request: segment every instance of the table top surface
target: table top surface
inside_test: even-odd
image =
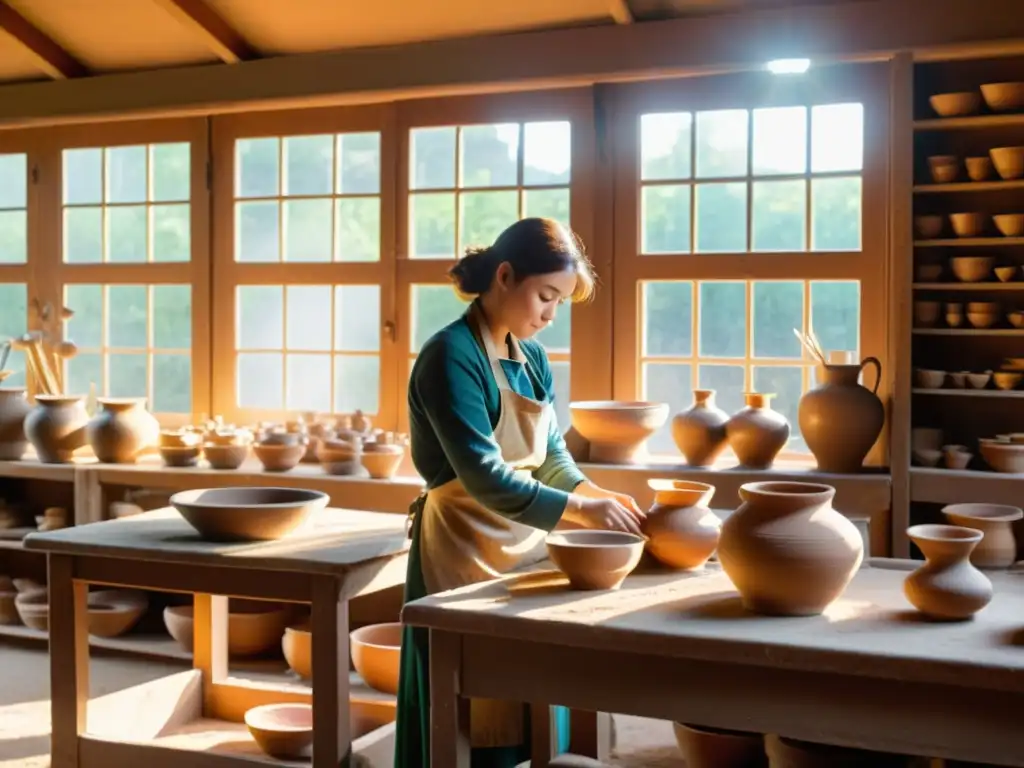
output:
[[[767,617],[746,613],[730,580],[715,562],[696,573],[654,571],[634,572],[617,591],[574,591],[558,571],[521,574],[424,598],[406,605],[401,618],[409,624],[469,635],[482,635],[555,646],[858,675],[910,681],[966,685],[1024,693],[1024,571],[986,572],[994,586],[994,600],[968,622],[932,622],[914,610],[903,595],[903,580],[920,562],[877,559],[857,573],[843,595],[818,617]]]
[[[107,557],[185,564],[343,575],[356,566],[373,560],[405,555],[409,545],[405,530],[407,516],[399,514],[328,508],[313,513],[306,525],[283,539],[258,542],[224,543],[204,540],[175,509],[168,507],[128,517],[28,535],[23,541],[26,549],[78,556]]]

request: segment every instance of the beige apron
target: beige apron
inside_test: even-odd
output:
[[[426,588],[431,594],[495,578],[516,568],[538,563],[546,557],[545,532],[510,520],[483,507],[470,496],[458,478],[427,492],[423,507],[419,542],[423,576]],[[469,317],[483,343],[500,396],[500,415],[492,435],[500,449],[503,461],[519,473],[529,476],[546,458],[549,427],[554,416],[552,406],[520,395],[511,389],[490,331],[478,308],[472,307]],[[523,704],[490,700],[471,700],[471,745],[479,747],[513,746],[523,742]],[[517,341],[512,338],[512,358],[525,364],[526,360]]]

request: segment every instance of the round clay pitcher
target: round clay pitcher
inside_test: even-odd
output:
[[[703,467],[712,464],[727,444],[726,433],[726,424],[729,419],[728,415],[715,405],[715,390],[694,390],[694,403],[690,408],[678,414],[673,418],[671,426],[673,439],[690,466]]]
[[[28,442],[24,429],[25,418],[32,409],[25,396],[26,388],[1,388],[0,393],[0,460],[7,461],[15,461],[22,458],[28,446]]]
[[[98,460],[105,463],[133,463],[140,452],[146,448],[158,444],[160,433],[159,423],[145,408],[146,398],[97,398],[99,409],[88,425],[87,438]]]
[[[946,620],[966,620],[986,606],[992,599],[993,588],[989,579],[970,562],[970,555],[984,535],[980,530],[952,525],[923,524],[910,527],[906,533],[920,549],[926,560],[925,564],[908,576],[904,583],[904,593],[908,600],[917,610],[933,619]]]
[[[784,416],[770,408],[770,399],[775,395],[762,393],[745,393],[746,406],[731,417],[726,426],[728,442],[742,466],[755,469],[766,469],[771,467],[777,455],[787,443],[790,435],[790,426]]]
[[[818,367],[819,384],[803,395],[798,406],[798,421],[801,433],[817,462],[818,469],[825,472],[855,473],[860,471],[865,458],[881,432],[885,420],[884,406],[876,394],[881,378],[881,364],[875,357],[867,357],[859,364],[824,364]],[[874,388],[870,390],[859,383],[860,374],[866,365],[874,365],[876,373]]]
[[[722,521],[707,507],[715,491],[713,486],[703,483],[688,481],[650,479],[647,484],[655,491],[655,500],[642,526],[643,532],[648,538],[646,548],[655,558],[670,568],[690,570],[701,568],[717,548]]]
[[[745,607],[753,612],[772,615],[806,616],[819,614],[842,593],[863,560],[863,540],[855,525],[830,506],[836,490],[831,486],[800,482],[770,481],[743,484],[738,493],[744,503],[723,523],[718,550],[718,561],[739,592]]]
[[[84,396],[54,395],[35,395],[36,405],[25,418],[24,427],[26,435],[36,452],[40,463],[66,463],[71,461],[73,452],[86,444],[86,428],[89,418],[84,406]]]

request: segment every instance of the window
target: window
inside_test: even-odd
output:
[[[28,156],[24,153],[0,154],[0,344],[25,333],[27,318],[27,292],[28,228],[27,224],[28,192]],[[4,366],[13,373],[3,381],[3,386],[26,386],[24,353],[15,350],[11,352]]]
[[[25,283],[5,283],[0,283],[0,343],[22,336],[26,331],[27,307],[27,287]],[[8,378],[4,379],[1,386],[10,387],[26,386],[24,353],[16,350],[10,353],[4,368],[13,372]]]

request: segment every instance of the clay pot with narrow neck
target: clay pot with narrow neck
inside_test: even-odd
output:
[[[726,428],[728,443],[742,466],[754,469],[765,469],[770,468],[779,452],[785,447],[790,435],[790,426],[785,417],[771,408],[770,399],[775,395],[762,393],[745,393],[745,407],[732,416],[727,423]]]
[[[715,490],[713,486],[703,483],[688,481],[650,479],[647,485],[655,491],[654,505],[650,509],[643,524],[643,532],[648,538],[646,549],[658,560],[670,568],[692,570],[701,569],[718,545],[721,521],[708,507]]]
[[[904,593],[910,603],[920,612],[933,619],[951,621],[970,619],[992,600],[993,590],[990,580],[972,564],[970,559],[972,552],[985,535],[981,530],[953,525],[926,524],[909,527],[907,534],[924,555],[926,563],[907,577],[904,583]]]
[[[858,364],[825,364],[818,368],[819,384],[802,396],[798,409],[798,420],[802,436],[816,459],[819,471],[839,473],[855,473],[861,470],[865,458],[881,432],[885,418],[884,406],[876,394],[881,378],[881,365],[875,357],[868,357]],[[863,367],[873,364],[876,374],[874,388],[870,390],[858,383]]]
[[[843,592],[863,560],[863,540],[856,526],[831,506],[835,488],[821,484],[780,481],[743,484],[738,492],[743,503],[723,524],[718,549],[718,561],[739,592],[744,606],[755,613],[785,616],[806,616],[819,614]]]
[[[694,405],[673,417],[671,426],[673,439],[690,466],[703,467],[712,464],[727,444],[726,427],[729,416],[715,405],[715,390],[694,390]]]
[[[9,461],[15,461],[22,458],[28,446],[28,442],[24,429],[25,418],[32,409],[26,398],[25,388],[0,388],[0,460]]]
[[[67,463],[71,461],[74,451],[86,445],[86,428],[89,418],[85,409],[83,396],[53,395],[37,395],[35,399],[36,405],[26,417],[24,424],[26,436],[36,451],[39,461],[43,463]]]
[[[160,438],[160,428],[156,418],[145,409],[145,398],[97,398],[99,409],[88,425],[87,434],[88,440],[98,460],[105,463],[133,463],[143,450],[158,443]]]
[[[1010,505],[980,503],[950,504],[943,508],[942,512],[951,524],[981,531],[984,537],[971,548],[970,560],[975,567],[987,569],[1007,569],[1016,562],[1017,545],[1012,525],[1024,517],[1024,512],[1021,508]]]

